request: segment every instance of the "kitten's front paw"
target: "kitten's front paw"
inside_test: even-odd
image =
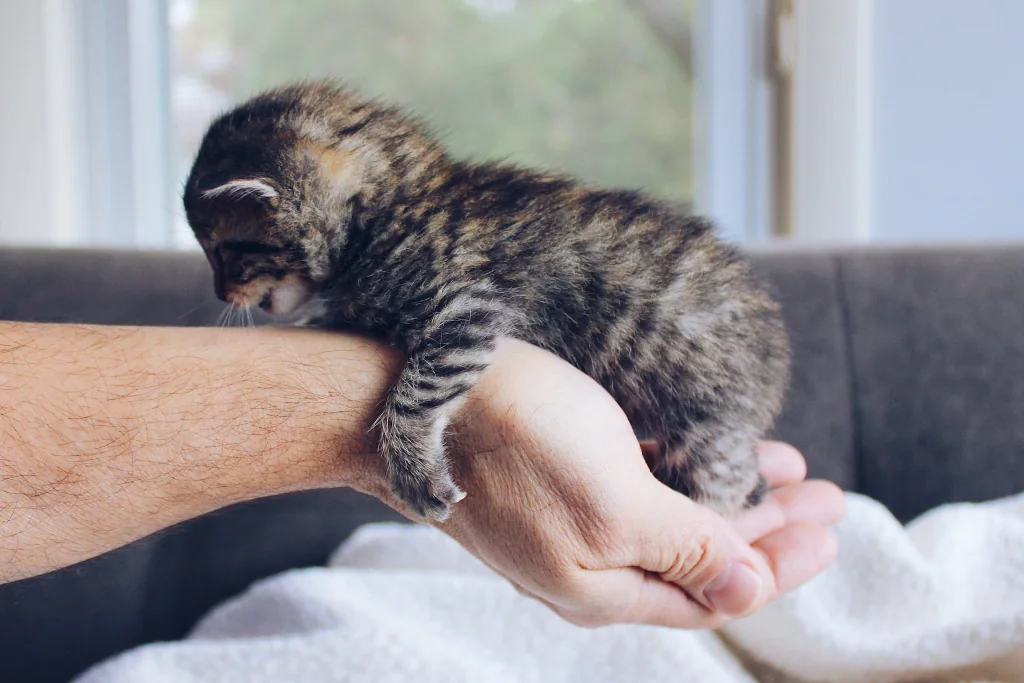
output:
[[[416,515],[435,522],[443,522],[450,514],[450,506],[462,500],[466,495],[446,472],[431,472],[426,467],[396,467],[390,475],[393,494],[401,501]]]
[[[763,474],[759,474],[757,483],[755,487],[747,496],[745,502],[745,509],[756,507],[765,501],[770,491],[769,483]]]
[[[416,515],[434,522],[444,521],[450,515],[450,506],[464,498],[466,494],[456,485],[449,471],[443,436],[447,422],[445,417],[424,417],[415,410],[400,408],[393,394],[377,423],[380,433],[381,452],[384,457],[393,494]]]

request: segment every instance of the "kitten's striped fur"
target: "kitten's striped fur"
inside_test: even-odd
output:
[[[664,482],[722,511],[733,511],[763,495],[753,449],[781,409],[790,353],[778,306],[755,285],[739,252],[715,239],[711,223],[637,192],[593,189],[566,177],[499,164],[474,164],[452,159],[418,122],[397,110],[326,82],[285,87],[256,97],[214,121],[204,138],[183,195],[188,218],[214,269],[217,294],[241,307],[259,304],[276,314],[312,314],[317,324],[385,336],[407,353],[407,362],[378,419],[380,446],[396,495],[416,513],[440,521],[463,494],[449,474],[443,443],[446,424],[486,367],[497,338],[510,335],[551,350],[597,380],[616,398],[638,431],[656,436],[663,450],[651,468]]]

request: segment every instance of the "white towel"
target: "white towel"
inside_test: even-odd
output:
[[[328,568],[296,570],[259,582],[242,595],[211,611],[185,641],[144,646],[97,666],[80,678],[78,683],[195,683],[458,682],[578,681],[582,683],[660,681],[708,683],[766,681],[1024,681],[1024,495],[991,503],[941,507],[904,528],[879,504],[860,496],[848,495],[848,517],[836,529],[841,551],[836,564],[808,585],[718,634],[633,626],[586,629],[574,627],[518,593],[443,534],[431,528],[386,524],[363,527],[336,552]]]

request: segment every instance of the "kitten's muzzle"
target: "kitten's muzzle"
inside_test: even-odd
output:
[[[267,288],[238,286],[234,287],[228,286],[226,295],[222,299],[236,308],[241,309],[247,309],[257,305],[264,310],[269,310],[273,300],[273,287],[265,287]]]
[[[268,289],[258,304],[261,309],[269,313],[272,307],[273,301],[272,297],[273,291],[272,289]]]
[[[272,280],[268,278],[260,278],[253,282],[242,284],[228,284],[225,288],[227,292],[223,300],[237,308],[244,309],[255,306],[274,316],[288,316],[311,299],[313,293],[308,281],[296,276],[287,276],[279,280]]]
[[[246,297],[234,291],[230,291],[224,296],[220,296],[218,293],[218,298],[237,308],[241,309],[248,308],[251,304],[248,302]]]

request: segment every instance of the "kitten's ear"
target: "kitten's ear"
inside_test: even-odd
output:
[[[205,199],[212,199],[218,197],[224,197],[237,200],[252,198],[264,200],[276,200],[280,195],[278,191],[269,180],[262,178],[252,178],[250,179],[235,179],[227,181],[201,191],[201,197]]]

